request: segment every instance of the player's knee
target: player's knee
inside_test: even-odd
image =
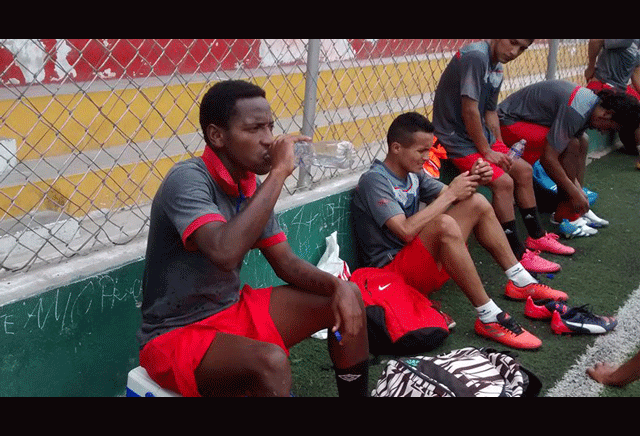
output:
[[[519,160],[518,165],[514,164],[514,170],[510,174],[515,181],[520,184],[527,183],[532,183],[533,169],[531,165],[527,162],[523,160]]]
[[[291,382],[291,370],[286,352],[278,346],[271,344],[260,344],[256,350],[254,363],[255,367],[253,374],[254,385],[251,390],[262,395],[284,396],[288,396],[290,392]]]
[[[505,172],[503,175],[492,181],[490,186],[492,190],[494,195],[501,195],[512,196],[514,189],[514,182],[512,177]]]
[[[486,197],[480,193],[476,192],[470,198],[473,204],[474,208],[478,214],[493,213],[493,207]]]
[[[462,239],[462,233],[460,228],[457,222],[454,218],[449,215],[445,214],[441,214],[433,219],[429,226],[438,235],[440,240],[457,239]]]

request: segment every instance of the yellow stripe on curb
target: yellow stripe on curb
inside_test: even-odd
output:
[[[6,187],[0,190],[0,209],[3,213],[0,220],[12,217],[18,217],[30,212],[50,210],[63,211],[69,215],[77,217],[83,216],[92,211],[103,209],[115,210],[135,204],[146,204],[152,199],[163,177],[174,163],[189,156],[183,156],[162,158],[154,162],[143,161],[115,167],[108,170],[89,171],[85,173],[59,177],[53,180],[30,182],[22,186]]]

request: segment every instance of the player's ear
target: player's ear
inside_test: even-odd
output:
[[[219,148],[223,147],[224,130],[218,126],[214,124],[208,124],[206,131],[207,137],[209,141],[213,148]]]
[[[402,146],[400,143],[396,142],[392,142],[389,146],[389,153],[397,155],[399,152]]]

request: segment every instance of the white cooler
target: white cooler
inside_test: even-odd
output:
[[[164,389],[150,378],[146,370],[143,367],[139,366],[130,371],[128,374],[126,393],[126,397],[180,397],[180,395],[170,390]]]

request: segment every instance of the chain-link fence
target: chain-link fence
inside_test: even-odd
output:
[[[473,40],[76,40],[27,40],[5,39],[0,41],[0,277],[116,244],[124,244],[147,233],[149,204],[166,171],[177,161],[202,153],[203,144],[198,121],[199,100],[215,81],[239,77],[256,83],[266,89],[276,120],[276,133],[302,132],[318,139],[347,139],[356,146],[357,158],[351,168],[343,170],[314,168],[291,175],[282,193],[286,195],[302,195],[321,181],[364,170],[376,157],[382,157],[381,145],[390,121],[401,111],[418,110],[431,117],[432,96],[443,68],[458,48]],[[587,40],[538,40],[521,57],[505,66],[504,95],[530,83],[555,76],[581,83],[587,56]]]

